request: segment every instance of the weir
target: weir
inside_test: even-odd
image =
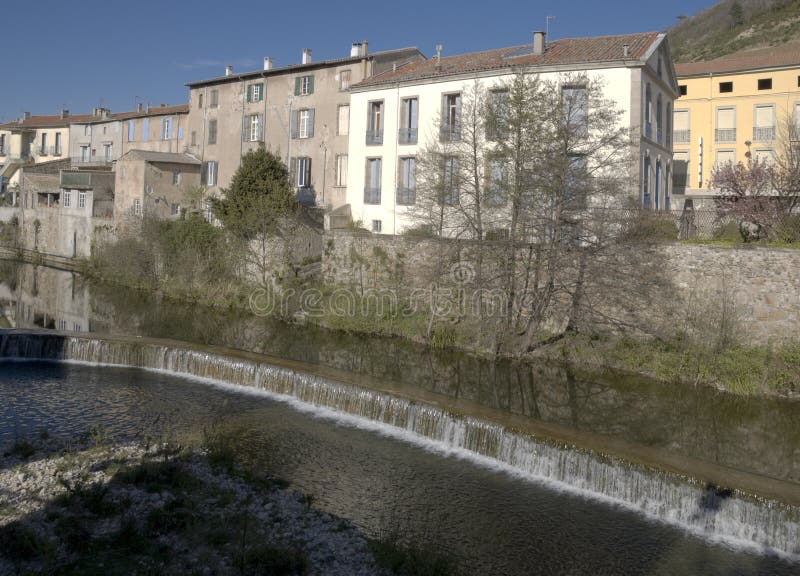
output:
[[[800,509],[797,505],[707,485],[688,474],[680,474],[588,449],[518,430],[503,424],[415,399],[337,381],[328,377],[246,356],[199,349],[181,345],[141,339],[107,338],[26,331],[0,331],[0,359],[58,360],[117,365],[164,371],[252,388],[382,424],[434,442],[441,446],[491,459],[507,469],[554,486],[618,504],[707,537],[769,550],[800,559]]]

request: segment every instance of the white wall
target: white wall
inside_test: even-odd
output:
[[[419,146],[432,139],[438,139],[438,123],[443,93],[465,92],[474,84],[475,78],[377,89],[364,92],[356,92],[351,95],[347,196],[354,220],[361,220],[364,226],[370,230],[372,220],[380,220],[382,224],[381,232],[385,234],[399,233],[410,225],[408,207],[395,205],[398,170],[398,157],[415,155]],[[631,68],[610,68],[586,72],[590,79],[602,81],[606,97],[616,102],[617,107],[623,111],[621,122],[631,124]],[[415,96],[419,97],[418,145],[398,145],[400,105],[401,99]],[[366,167],[366,158],[382,157],[381,205],[363,204]],[[368,122],[368,103],[375,100],[384,100],[383,145],[366,145],[366,134]],[[479,78],[479,82],[487,88],[499,85],[512,77],[510,75]],[[544,80],[558,80],[559,73],[546,73],[539,76]]]

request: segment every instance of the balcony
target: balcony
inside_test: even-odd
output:
[[[691,132],[690,128],[685,130],[676,130],[673,132],[674,144],[686,144],[690,143],[691,139]]]
[[[719,129],[715,129],[715,143],[736,143],[736,128],[725,129],[721,129],[717,128]]]
[[[112,160],[103,156],[86,157],[81,156],[77,157],[71,157],[71,164],[75,165],[84,166],[104,166],[112,164]]]
[[[754,142],[771,142],[775,140],[775,126],[769,126],[767,127],[754,127],[753,130],[753,138],[752,138]]]
[[[445,124],[440,127],[440,142],[456,142],[461,140],[460,127],[458,124],[450,125]]]
[[[415,204],[415,188],[403,187],[398,187],[396,195],[396,201],[398,205],[411,205]]]
[[[381,145],[383,142],[383,130],[368,130],[366,133],[366,145]]]
[[[60,187],[68,189],[114,189],[114,172],[104,171],[60,170]]]
[[[364,190],[364,204],[381,204],[381,187],[371,187],[367,186]]]
[[[398,140],[399,144],[416,144],[418,140],[418,130],[415,128],[401,128],[398,132]]]

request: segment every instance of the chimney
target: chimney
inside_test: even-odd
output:
[[[545,38],[546,34],[542,31],[533,31],[533,54],[538,55],[542,55],[545,51]]]
[[[23,114],[22,118],[20,118],[19,122],[21,123],[30,119],[31,115],[31,113],[27,111],[26,110]]]
[[[629,58],[629,44],[625,43],[627,44],[623,44],[623,56],[627,58],[628,56]]]
[[[361,51],[360,56],[365,57],[368,55],[368,44],[367,40],[363,40],[361,43]]]
[[[137,104],[137,112],[141,113],[143,110],[143,104],[144,103],[140,102],[138,103]]]
[[[273,66],[272,58],[268,57],[264,57],[263,62],[263,70],[271,70]]]
[[[65,108],[62,108],[60,112],[60,118],[62,119],[66,119],[68,116],[69,118],[69,110]]]
[[[361,50],[362,46],[360,42],[356,42],[352,44],[350,53],[350,57],[357,57],[361,56]]]
[[[231,65],[227,65],[225,69],[225,76],[231,76],[233,73],[233,68]]]
[[[443,45],[441,44],[437,44],[435,48],[436,52],[435,59],[436,59],[435,66],[437,70],[439,70],[441,66],[441,54],[443,49]]]
[[[302,64],[307,64],[311,63],[312,57],[312,50],[308,48],[304,48],[302,52]]]

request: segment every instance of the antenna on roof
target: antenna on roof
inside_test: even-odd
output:
[[[555,20],[557,18],[554,16],[546,16],[546,32],[545,30],[546,36],[544,37],[548,38],[550,37],[549,26],[550,26],[550,22],[551,20]]]

